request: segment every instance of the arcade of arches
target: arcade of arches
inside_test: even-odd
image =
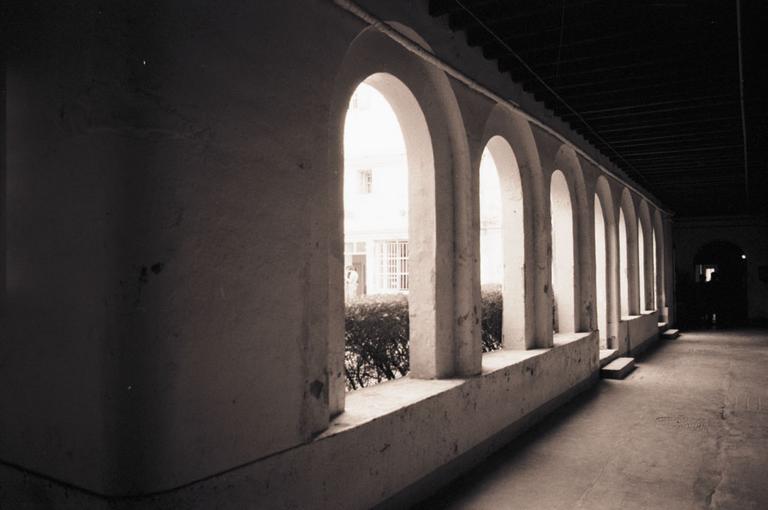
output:
[[[379,7],[389,23],[384,26],[331,2],[314,2],[313,15],[295,19],[291,3],[241,12],[194,10],[164,19],[164,53],[151,45],[128,49],[143,64],[127,69],[120,45],[99,45],[85,73],[52,85],[44,77],[48,64],[79,60],[79,35],[64,30],[40,42],[54,58],[9,64],[4,119],[8,127],[4,247],[3,346],[0,353],[0,507],[40,498],[84,508],[361,508],[412,503],[527,429],[551,410],[598,383],[602,358],[641,354],[677,321],[673,282],[673,220],[668,210],[519,87],[459,41],[434,28],[427,16],[397,5]],[[407,293],[409,375],[352,392],[345,389],[345,301]],[[482,287],[498,286],[503,300],[501,349],[484,353],[481,346]],[[743,282],[733,292],[746,301],[746,269],[730,245],[712,244],[695,255],[696,268],[716,267]],[[367,107],[387,110],[389,127],[364,120]],[[127,88],[110,78],[118,72],[138,84]],[[450,64],[455,53],[466,59],[461,72]],[[56,150],[40,150],[28,140],[44,140]],[[264,36],[282,43],[264,46]]]

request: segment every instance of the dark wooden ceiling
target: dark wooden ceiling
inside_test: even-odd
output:
[[[724,215],[766,212],[768,140],[768,57],[768,9],[761,0],[742,0],[740,8],[748,171],[744,165],[736,0],[699,1],[559,0],[521,1],[493,0],[428,0],[431,15],[444,18],[452,30],[463,33],[469,45],[482,48],[485,57],[497,62],[498,68],[535,95],[632,178],[680,216]]]

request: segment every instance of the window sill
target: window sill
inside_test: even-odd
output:
[[[415,379],[406,375],[401,378],[380,383],[373,386],[352,391],[346,394],[345,410],[331,421],[328,429],[319,435],[318,439],[325,438],[362,425],[406,407],[413,405],[461,385],[466,379]]]
[[[557,333],[553,335],[553,342],[556,347],[564,345],[580,340],[589,336],[593,334],[593,332],[573,332],[569,333]]]
[[[656,310],[645,310],[636,315],[632,315],[622,316],[620,319],[621,321],[626,322],[646,316],[654,314],[656,314],[659,312]]]
[[[476,378],[435,379],[429,380],[405,377],[346,393],[345,411],[333,419],[326,430],[318,436],[317,441],[363,425],[408,407],[427,401],[462,385]],[[485,377],[496,372],[510,368],[527,360],[541,356],[551,351],[585,339],[595,333],[593,332],[554,334],[554,346],[550,348],[523,350],[499,350],[483,354],[482,361],[482,372],[478,377]]]

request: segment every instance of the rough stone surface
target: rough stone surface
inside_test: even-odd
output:
[[[311,442],[176,490],[148,497],[116,498],[109,502],[116,509],[146,510],[230,508],[309,509],[346,509],[369,508],[392,496],[496,435],[519,423],[518,433],[531,423],[529,417],[574,388],[594,383],[598,371],[596,333],[556,335],[554,349],[500,350],[483,356],[483,375],[466,379],[422,380],[406,377],[349,393],[346,411],[333,420],[329,429]],[[67,501],[71,508],[101,510],[106,500],[16,470],[0,468],[0,508],[17,508],[36,498],[51,501]]]

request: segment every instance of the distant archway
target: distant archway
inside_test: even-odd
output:
[[[540,293],[534,291],[549,285],[551,275],[548,266],[532,262],[544,259],[551,248],[550,238],[537,230],[545,225],[537,223],[537,219],[548,218],[548,188],[542,172],[538,149],[528,121],[502,105],[497,105],[490,113],[485,125],[483,135],[477,149],[482,154],[486,149],[490,152],[497,167],[502,196],[504,263],[502,338],[504,349],[521,349],[552,346],[552,317],[546,311],[551,304],[551,292]]]
[[[525,339],[524,220],[523,216],[524,206],[523,193],[519,168],[513,149],[505,139],[497,135],[489,139],[482,156],[480,170],[480,239],[481,281],[485,291],[492,292],[495,287],[500,289],[502,294],[502,345],[507,348],[524,345]]]
[[[655,283],[656,293],[655,291],[656,304],[660,321],[667,321],[666,301],[664,245],[665,242],[663,220],[658,209],[653,213],[653,225],[655,248],[654,254],[655,266]]]
[[[658,294],[659,290],[657,284],[657,269],[656,254],[658,249],[657,238],[657,233],[655,228],[651,228],[652,236],[652,245],[651,258],[649,262],[651,266],[651,283],[653,291],[652,296],[653,309],[659,311],[658,300]]]
[[[639,312],[650,311],[657,309],[655,298],[655,242],[652,222],[647,200],[641,200],[638,210],[638,258],[639,294],[640,298],[639,303]]]
[[[575,332],[575,283],[574,272],[575,268],[574,251],[574,215],[570,191],[564,174],[560,170],[556,170],[552,173],[550,189],[552,251],[552,284],[555,310],[553,330],[557,333]]]
[[[706,325],[729,326],[745,322],[748,308],[747,287],[747,254],[738,246],[730,242],[719,240],[703,245],[696,253],[694,260],[694,286],[696,286],[694,307],[697,317],[704,321]]]
[[[606,225],[604,213],[599,197],[596,193],[594,200],[595,246],[596,272],[596,311],[601,347],[607,347],[606,340],[608,336],[607,277]]]
[[[629,280],[628,257],[628,237],[626,220],[623,208],[620,208],[619,213],[619,259],[620,275],[619,279],[620,285],[620,318],[629,315]]]
[[[596,203],[595,211],[596,305],[597,324],[600,331],[600,342],[601,348],[615,348],[618,331],[619,315],[617,265],[618,260],[616,226],[615,205],[610,185],[604,176],[599,176],[596,182],[594,199]],[[599,226],[598,207],[603,225],[602,231]],[[600,237],[602,233],[602,242]]]
[[[646,308],[646,293],[647,291],[645,283],[646,263],[645,259],[646,243],[644,232],[641,224],[638,229],[638,266],[639,280],[638,284],[640,309],[638,310],[641,314]]]
[[[620,262],[620,317],[625,317],[640,314],[640,309],[638,267],[638,221],[634,203],[629,191],[625,188],[622,194],[620,209],[619,234]]]

